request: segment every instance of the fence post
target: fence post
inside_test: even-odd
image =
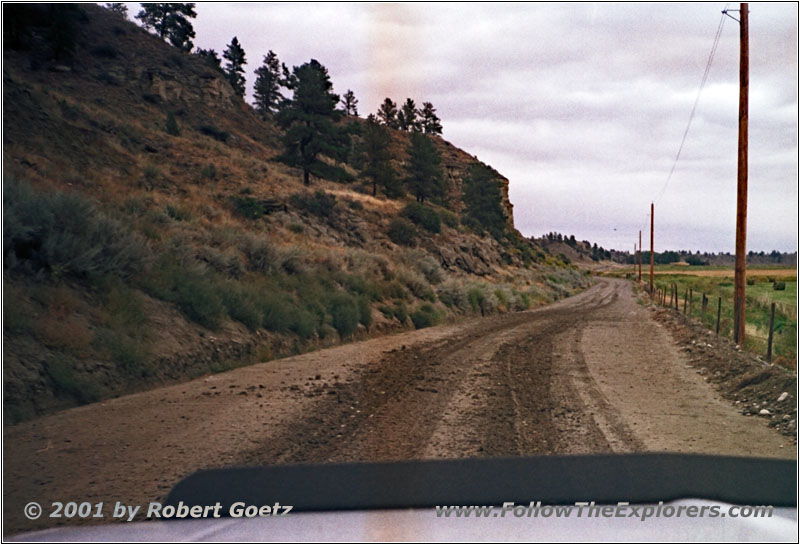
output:
[[[683,314],[686,315],[687,307],[688,295],[688,291],[685,291],[684,299]]]
[[[716,325],[716,334],[719,335],[720,330],[720,326],[721,306],[722,299],[721,295],[718,299],[718,309]]]
[[[768,346],[767,351],[767,361],[771,364],[772,356],[773,332],[775,309],[776,305],[773,301],[771,305],[771,310],[769,326]]]
[[[677,283],[674,283],[675,303],[675,310],[678,311],[679,309],[679,293]]]
[[[705,312],[707,308],[708,297],[704,294],[706,293],[702,293],[701,314],[700,320],[703,321]]]

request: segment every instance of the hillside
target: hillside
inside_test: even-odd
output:
[[[371,195],[369,184],[349,160],[340,165],[355,180],[345,184],[313,178],[311,188],[303,185],[301,171],[275,160],[282,153],[281,130],[238,97],[225,78],[197,56],[182,52],[108,10],[85,3],[78,8],[74,53],[57,61],[48,52],[48,19],[32,21],[23,44],[4,48],[3,94],[4,318],[4,408],[9,422],[83,403],[383,332],[432,325],[464,315],[514,311],[553,301],[589,284],[586,275],[546,252],[514,230],[507,180],[494,170],[492,183],[499,186],[505,229],[494,237],[473,222],[465,224],[462,184],[477,159],[438,136],[431,137],[441,157],[447,195],[442,203],[413,206],[411,196],[395,199]],[[391,130],[396,168],[405,169],[410,134]],[[406,226],[401,237],[392,230],[393,222]],[[170,115],[177,121],[177,130],[166,130]]]

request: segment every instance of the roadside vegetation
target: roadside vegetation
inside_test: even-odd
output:
[[[759,274],[755,270],[748,276],[746,290],[746,309],[745,313],[746,329],[744,348],[763,357],[767,350],[771,304],[776,302],[773,345],[773,362],[795,370],[797,358],[797,284],[795,275]],[[671,284],[677,284],[679,295],[679,311],[683,312],[685,295],[691,290],[693,294],[691,309],[687,306],[687,315],[702,322],[711,329],[715,329],[719,301],[721,296],[720,334],[731,339],[733,335],[733,270],[727,269],[730,275],[698,276],[687,274],[660,274],[656,276],[655,286],[668,289]],[[704,292],[708,298],[706,313],[702,315],[702,296]]]

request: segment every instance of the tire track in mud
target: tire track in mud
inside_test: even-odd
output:
[[[364,461],[474,456],[503,456],[575,452],[607,452],[613,449],[593,415],[588,413],[574,387],[560,376],[564,371],[555,343],[567,333],[575,346],[588,313],[613,304],[618,296],[616,286],[603,285],[558,304],[534,311],[502,316],[443,340],[389,352],[382,358],[363,367],[354,379],[333,388],[317,388],[304,393],[319,399],[304,417],[289,423],[269,440],[239,457],[239,464]],[[630,433],[620,428],[616,442],[621,450],[630,450]],[[576,373],[590,377],[581,358],[567,358]],[[613,412],[608,404],[592,403],[592,409]],[[599,421],[615,419],[610,415]]]

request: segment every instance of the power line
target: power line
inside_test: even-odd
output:
[[[723,30],[728,3],[722,14],[715,36],[713,44],[695,100],[677,153],[667,178],[660,192],[653,202],[658,202],[665,192],[675,170],[678,161],[687,138],[699,101],[701,94],[706,83],[719,41]]]

